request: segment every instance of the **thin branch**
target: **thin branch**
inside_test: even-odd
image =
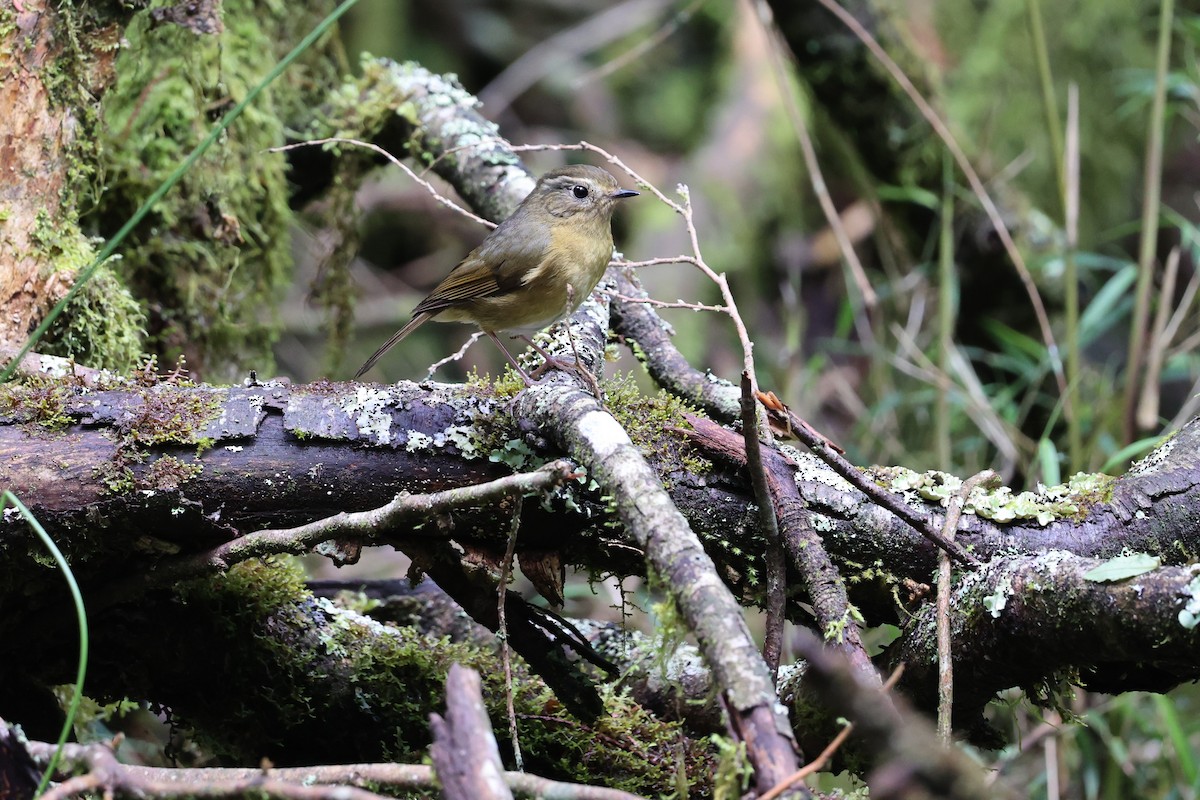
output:
[[[511,800],[512,794],[503,778],[503,770],[498,747],[482,697],[482,682],[478,672],[455,662],[450,667],[446,681],[446,712],[444,716],[434,713],[430,715],[430,726],[433,733],[430,754],[444,798],[448,800]]]
[[[955,543],[947,540],[933,524],[929,516],[911,507],[902,500],[874,482],[836,451],[829,441],[819,434],[807,423],[772,395],[760,393],[759,398],[770,415],[780,420],[780,426],[789,427],[797,438],[834,471],[878,505],[886,509],[913,528],[919,533],[946,552],[959,563],[974,567],[981,566],[980,560]]]
[[[782,794],[792,785],[823,769],[849,737],[854,729],[854,724],[848,722],[821,752],[818,756],[758,799],[761,800],[774,800]],[[901,663],[892,673],[882,686],[883,692],[890,692],[903,674],[905,666]]]
[[[985,770],[960,749],[941,746],[931,725],[920,715],[908,708],[904,699],[863,683],[860,676],[839,653],[827,647],[807,630],[801,629],[795,633],[794,647],[808,665],[805,682],[833,711],[850,719],[856,727],[857,740],[874,754],[876,762],[868,780],[872,797],[893,797],[1007,798],[1013,795],[1002,785],[987,786]]]
[[[618,335],[635,344],[632,349],[654,381],[668,392],[684,399],[715,419],[730,423],[739,418],[739,390],[730,383],[692,366],[672,342],[670,325],[657,314],[648,304],[619,302],[612,309],[613,329]],[[646,296],[632,269],[615,271],[618,291],[623,295],[637,298]]]
[[[55,790],[59,799],[102,788],[118,797],[167,798],[198,796],[212,798],[236,798],[254,794],[278,800],[373,800],[384,797],[367,791],[352,798],[345,791],[362,792],[352,787],[366,785],[403,791],[434,788],[437,784],[432,766],[392,763],[370,763],[270,769],[234,768],[208,768],[186,769],[147,767],[119,763],[108,746],[68,744],[63,750],[64,766],[74,770],[87,769],[88,773],[62,783]],[[641,800],[638,796],[618,790],[560,782],[525,773],[511,771],[503,773],[504,780],[514,793],[523,797],[558,797],[570,800]],[[55,748],[53,744],[33,741],[26,746],[34,761],[45,766]],[[76,782],[70,792],[66,790],[67,785],[90,776],[85,785]]]
[[[519,771],[524,771],[524,766],[520,746],[514,704],[514,693],[512,683],[511,649],[507,640],[507,623],[506,618],[507,588],[511,574],[515,550],[520,525],[523,497],[517,496],[505,554],[501,566],[501,574],[498,583],[498,597],[497,606],[498,628],[497,635],[501,643],[501,656],[505,680],[506,707],[514,756],[514,761]]]
[[[779,538],[811,606],[818,626],[828,643],[843,653],[865,681],[878,684],[879,677],[863,644],[858,626],[862,616],[850,602],[844,581],[820,537],[812,527],[795,479],[794,465],[775,448],[760,448],[766,497],[758,503],[767,506],[777,519]],[[692,429],[686,433],[695,446],[741,468],[748,467],[747,437],[743,437],[707,419],[691,417]]]
[[[673,302],[663,301],[647,297],[637,297],[625,295],[610,291],[604,292],[612,299],[630,303],[638,303],[647,305],[657,308],[679,309],[695,311],[707,311],[723,313],[727,312],[727,308],[723,306],[716,306],[686,302],[681,300]]]
[[[758,511],[758,521],[767,545],[764,561],[766,566],[766,625],[763,648],[763,655],[773,677],[777,677],[782,652],[786,595],[785,577],[786,569],[774,503],[770,493],[761,445],[757,435],[757,403],[751,391],[750,375],[743,371],[741,384],[742,396],[742,428],[745,451],[745,465],[750,476]]]
[[[436,371],[447,364],[461,360],[465,355],[468,349],[485,334],[481,330],[473,333],[463,345],[456,352],[433,363],[429,367],[425,377],[425,381],[431,381]]]
[[[406,164],[383,148],[375,144],[351,138],[337,137],[328,137],[320,139],[309,140],[271,148],[267,152],[282,152],[303,147],[318,146],[329,144],[342,144],[365,148],[385,157],[391,163],[403,171],[412,180],[427,190],[436,202],[490,229],[498,227],[496,223],[479,216],[440,193],[436,187],[419,175]]]
[[[950,745],[952,732],[951,718],[953,691],[953,683],[949,597],[951,589],[951,566],[949,556],[943,552],[939,558],[938,592],[937,599],[937,626],[939,673],[939,697],[937,727],[938,736],[944,744]],[[947,541],[954,541],[962,511],[972,491],[982,482],[998,481],[999,477],[993,470],[985,470],[965,480],[956,496],[949,500],[941,532]]]
[[[401,527],[411,528],[414,522],[433,517],[466,506],[480,506],[509,497],[544,491],[560,485],[575,476],[574,465],[559,459],[532,472],[507,476],[490,482],[423,495],[400,494],[383,506],[363,512],[344,512],[291,529],[261,530],[222,544],[205,553],[166,563],[155,571],[153,577],[160,581],[224,571],[234,564],[254,558],[283,553],[298,555],[307,553],[318,544],[335,539],[373,539]]]
[[[671,265],[681,263],[686,263],[695,266],[700,266],[698,260],[694,256],[680,255],[665,257],[657,257],[649,259],[634,261],[623,260],[616,262],[616,266],[628,268],[639,268],[655,266]]]

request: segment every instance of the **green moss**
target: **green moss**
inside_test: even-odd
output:
[[[605,396],[605,406],[627,432],[642,453],[660,465],[660,473],[667,474],[680,471],[696,475],[705,475],[713,469],[711,462],[698,455],[675,429],[688,426],[684,414],[700,415],[699,411],[677,398],[662,391],[653,396],[642,394],[631,374],[603,381],[602,386]]]
[[[254,364],[268,370],[277,323],[264,309],[275,309],[290,272],[289,232],[292,220],[285,156],[265,152],[285,141],[285,124],[306,104],[303,94],[266,89],[212,149],[158,202],[124,247],[120,272],[133,294],[153,309],[150,322],[156,352],[172,355],[186,349],[194,362],[212,372],[216,365]],[[103,96],[97,139],[105,183],[104,202],[88,220],[106,236],[117,229],[196,147],[223,113],[243,98],[322,12],[321,5],[299,11],[283,4],[233,0],[222,5],[224,30],[218,35],[200,35],[179,24],[154,24],[151,11],[168,4],[159,0],[135,14],[123,32],[127,43],[115,60],[116,81]],[[318,76],[336,69],[314,49],[310,66]]]
[[[152,387],[140,387],[141,402],[132,406],[134,415],[117,430],[117,445],[109,462],[96,469],[95,473],[110,493],[117,494],[140,489],[159,489],[174,488],[198,474],[201,468],[198,464],[188,465],[168,455],[157,459],[140,479],[131,467],[146,460],[150,448],[165,445],[194,445],[197,458],[213,446],[215,441],[206,433],[208,424],[219,417],[223,410],[224,392],[208,391],[185,391],[173,386],[170,391],[159,391]]]
[[[507,366],[502,374],[494,381],[493,386],[496,398],[503,400],[512,398],[526,387],[524,381],[521,377],[511,366]]]
[[[110,461],[93,469],[93,474],[110,494],[118,495],[130,492],[139,488],[137,479],[131,467],[125,462]]]
[[[830,621],[826,626],[823,635],[826,641],[840,644],[844,642],[845,632],[848,626],[857,625],[865,626],[866,622],[860,611],[851,603],[839,619]]]
[[[212,439],[202,434],[208,424],[219,417],[223,408],[224,392],[183,391],[175,390],[162,392],[151,389],[143,393],[142,402],[126,430],[133,443],[144,446],[152,446],[164,444],[195,444],[200,452],[212,446]]]
[[[96,271],[47,332],[42,348],[44,352],[71,358],[90,367],[124,373],[133,369],[142,356],[145,319],[142,308],[106,264]]]
[[[180,589],[180,600],[191,622],[203,627],[186,639],[206,643],[163,658],[200,660],[180,678],[191,698],[173,705],[182,722],[192,725],[208,749],[221,756],[251,763],[274,752],[271,743],[288,740],[290,758],[303,760],[294,743],[311,735],[314,762],[320,752],[344,758],[347,746],[361,758],[420,761],[428,744],[428,713],[444,708],[445,674],[452,662],[470,666],[483,676],[485,702],[503,751],[507,749],[504,673],[493,650],[431,637],[406,627],[392,627],[337,609],[328,601],[313,598],[303,585],[303,574],[293,559],[277,558],[240,564],[225,574],[191,582]],[[679,725],[662,723],[611,686],[602,691],[609,714],[591,726],[571,718],[544,685],[517,658],[511,687],[526,768],[548,776],[584,782],[599,782],[637,794],[659,796],[674,788],[679,761],[692,775],[711,775],[713,763],[710,745],[681,738]],[[370,733],[382,728],[395,733],[383,742]],[[335,743],[325,735],[333,724],[343,732]],[[221,702],[206,701],[209,692],[219,690]],[[709,787],[699,785],[692,796],[707,796]],[[207,666],[236,663],[236,670]],[[225,701],[246,697],[239,707]]]
[[[718,760],[713,779],[715,797],[743,797],[748,793],[753,775],[753,769],[747,757],[744,742],[736,742],[730,738],[714,734],[710,738],[718,753]],[[687,792],[679,792],[680,797],[687,796]]]
[[[1115,478],[1100,474],[1076,473],[1067,483],[1048,487],[1039,485],[1036,491],[1026,491],[1014,495],[1007,486],[976,486],[967,499],[962,513],[974,514],[998,523],[1032,520],[1044,526],[1060,518],[1082,520],[1094,504],[1109,501]],[[963,482],[958,477],[939,471],[920,473],[901,467],[873,468],[876,479],[884,486],[913,500],[919,499],[938,503],[944,507],[961,491]]]
[[[153,462],[140,482],[140,488],[145,488],[165,490],[174,490],[189,480],[197,476],[203,472],[203,466],[197,463],[187,463],[173,456],[163,456]]]
[[[67,413],[67,402],[74,397],[74,390],[64,381],[38,375],[34,375],[19,383],[0,384],[0,415],[21,423],[32,423],[49,430],[62,430],[74,423],[74,418]]]

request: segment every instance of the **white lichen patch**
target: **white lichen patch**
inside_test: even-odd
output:
[[[341,401],[341,409],[352,418],[360,435],[373,440],[376,444],[383,445],[389,444],[392,439],[392,396],[387,390],[367,385],[359,385],[353,395],[345,395]]]
[[[972,489],[962,513],[973,514],[999,523],[1032,520],[1044,526],[1062,517],[1078,514],[1082,505],[1106,488],[1112,479],[1108,476],[1088,473],[1076,473],[1066,485],[1046,486],[1039,484],[1036,491],[1027,491],[1014,494],[1009,487],[990,488],[980,485]],[[876,474],[891,491],[897,492],[911,502],[919,500],[934,502],[946,508],[951,498],[956,497],[961,490],[963,482],[959,477],[939,471],[919,473],[903,467],[877,468]]]
[[[1200,574],[1191,580],[1185,588],[1185,603],[1178,615],[1179,624],[1186,629],[1191,630],[1195,628],[1200,621]]]
[[[1049,576],[1056,576],[1064,562],[1068,569],[1073,571],[1078,566],[1078,556],[1066,550],[1060,549],[1051,549],[1039,555],[1036,560],[1037,568]]]
[[[1007,603],[1007,599],[1013,594],[1013,591],[1009,577],[1006,575],[1002,582],[997,585],[993,593],[983,599],[983,604],[993,618],[999,618]]]
[[[810,514],[809,521],[813,530],[819,534],[829,533],[835,530],[835,525],[833,520],[829,517],[819,513],[814,512]],[[850,536],[854,536],[853,532],[851,532]]]
[[[67,358],[51,355],[39,355],[38,367],[38,371],[53,378],[63,378],[72,375],[74,370],[74,364],[72,360]]]
[[[854,487],[842,477],[833,471],[822,461],[811,453],[801,451],[793,446],[784,444],[779,447],[780,451],[799,467],[794,476],[797,483],[806,482],[823,484],[842,492],[853,491]]]
[[[1163,463],[1167,461],[1176,441],[1176,437],[1172,434],[1146,456],[1132,464],[1127,472],[1127,476],[1141,476],[1157,472]]]
[[[405,447],[408,452],[415,452],[431,450],[434,442],[433,438],[421,432],[414,429],[410,429],[406,431],[406,443]]]
[[[451,444],[456,447],[462,456],[467,459],[481,458],[483,454],[480,449],[482,438],[478,429],[474,424],[469,425],[455,425],[447,427],[441,436],[443,442]]]

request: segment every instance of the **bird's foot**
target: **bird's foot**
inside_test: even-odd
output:
[[[551,355],[531,340],[526,339],[529,343],[543,358],[543,363],[536,368],[529,376],[537,381],[551,368],[575,373],[586,383],[591,390],[593,395],[603,404],[603,393],[595,377],[580,361],[577,354],[573,362],[563,360]]]

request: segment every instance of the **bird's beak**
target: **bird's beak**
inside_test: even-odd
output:
[[[636,191],[624,189],[621,189],[609,196],[614,199],[619,199],[637,196],[641,193]]]

